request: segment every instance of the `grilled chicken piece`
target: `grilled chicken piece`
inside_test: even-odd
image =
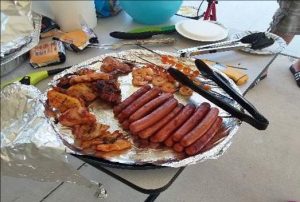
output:
[[[62,114],[58,119],[59,123],[60,123],[65,126],[69,126],[70,127],[75,125],[90,124],[96,123],[96,117],[88,111],[88,109],[84,107],[80,107],[78,108],[73,108],[69,109]]]
[[[54,108],[58,110],[62,113],[71,108],[78,108],[84,106],[84,103],[83,103],[78,99],[62,93],[57,91],[58,90],[52,90],[48,91],[47,95],[48,99],[47,102],[49,106],[49,107]]]
[[[121,73],[122,74],[126,74],[132,71],[132,67],[133,66],[126,63],[120,62],[120,61],[112,57],[109,56],[103,59],[103,64],[101,66],[101,71],[108,73],[110,73],[114,75],[117,74]]]
[[[97,96],[93,89],[92,90],[92,85],[89,83],[80,83],[78,84],[72,85],[71,87],[66,90],[66,94],[76,98],[80,98],[87,102],[90,102],[94,100]]]
[[[110,132],[107,131],[109,127],[108,125],[97,123],[95,123],[93,124],[75,125],[72,129],[72,133],[78,138],[84,140],[89,140],[103,136]]]
[[[70,82],[71,78],[77,75],[78,76],[94,73],[96,71],[91,69],[85,68],[83,68],[73,73],[71,73],[67,74],[60,78],[58,83],[57,86],[58,87],[65,89],[69,88],[71,86]]]
[[[115,79],[111,80],[99,80],[93,83],[93,88],[99,97],[103,100],[109,103],[114,104],[118,104],[121,100],[121,90],[120,90],[118,81]]]
[[[131,144],[128,140],[121,139],[117,139],[114,143],[108,144],[101,144],[97,145],[96,150],[106,152],[114,151],[118,151],[131,148],[132,145]]]
[[[91,82],[99,80],[108,80],[112,78],[113,77],[109,74],[105,73],[99,73],[95,72],[93,73],[92,73],[81,75],[74,76],[70,78],[70,84],[73,85],[78,83],[82,83]]]

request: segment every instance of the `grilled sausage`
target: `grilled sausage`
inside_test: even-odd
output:
[[[186,154],[191,156],[196,154],[209,142],[218,131],[220,128],[222,124],[222,118],[220,117],[218,117],[213,124],[206,133],[197,140],[191,145],[186,148],[185,149]]]
[[[187,134],[180,140],[180,144],[185,147],[186,147],[192,144],[193,143],[203,135],[206,133],[206,132],[211,126],[214,123],[218,116],[219,111],[218,108],[211,108],[210,110],[203,120],[191,131]]]
[[[191,117],[177,130],[175,132],[172,136],[173,137],[173,141],[177,142],[181,140],[181,138],[193,129],[205,116],[208,112],[210,108],[210,104],[205,102],[199,106]]]
[[[195,106],[191,104],[187,104],[179,114],[174,118],[170,121],[162,128],[156,133],[152,136],[151,135],[150,141],[155,142],[162,142],[166,140],[169,136],[189,118],[194,111],[195,110]]]
[[[132,131],[134,133],[140,132],[141,131],[150,126],[151,126],[158,121],[159,121],[169,113],[177,106],[178,102],[176,99],[172,98],[166,102],[155,110],[146,116],[130,124],[130,131]]]
[[[218,142],[224,138],[229,135],[230,130],[226,129],[228,128],[222,127],[220,129],[206,145],[201,149],[199,153],[202,153],[206,151],[211,149],[212,148],[217,144],[218,144]]]
[[[120,122],[122,122],[137,110],[142,106],[149,102],[151,100],[158,96],[161,92],[162,91],[158,88],[153,88],[147,92],[140,97],[132,103],[125,108],[117,117]]]
[[[144,85],[123,101],[118,105],[114,107],[113,111],[115,115],[117,115],[125,108],[140,97],[140,96],[144,94],[152,88],[148,85]]]
[[[173,149],[174,151],[179,152],[183,152],[184,151],[184,147],[178,143],[176,143],[175,145],[174,143]]]
[[[173,94],[169,93],[164,93],[149,102],[140,108],[129,117],[129,122],[133,122],[145,116],[150,112],[155,109],[167,100],[172,97],[173,97]]]
[[[164,144],[168,147],[172,147],[174,144],[173,138],[174,137],[170,136],[164,141]]]
[[[129,128],[130,123],[128,122],[130,121],[126,120],[121,124],[123,129],[126,130],[130,129]]]
[[[155,125],[149,127],[144,130],[143,130],[138,134],[140,138],[144,139],[148,138],[165,125],[174,117],[182,110],[183,106],[182,104],[178,104],[176,108],[170,113],[158,122],[154,124]]]

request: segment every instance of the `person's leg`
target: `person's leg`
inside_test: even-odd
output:
[[[298,86],[300,87],[300,60],[297,60],[295,63],[290,66],[290,68],[289,68],[294,77],[295,80]],[[274,31],[273,33],[283,38],[286,42],[288,45],[291,42],[295,35],[291,34],[281,33],[283,32]],[[272,33],[272,30],[271,31]]]
[[[291,42],[295,35],[300,33],[299,30],[300,30],[299,17],[298,13],[300,12],[300,2],[294,1],[282,1],[282,0],[278,2],[280,6],[276,13],[274,14],[269,31],[283,38],[286,42],[288,44]],[[290,70],[294,76],[298,86],[300,87],[300,60],[297,60],[291,67],[290,65]]]
[[[296,82],[299,87],[300,87],[300,60],[297,60],[294,64],[290,66],[290,70],[293,75]]]

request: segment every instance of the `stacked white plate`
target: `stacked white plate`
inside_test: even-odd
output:
[[[189,39],[191,39],[197,41],[208,42],[212,42],[219,41],[225,39],[228,35],[228,31],[225,27],[218,23],[210,21],[198,20],[186,20],[184,21],[178,22],[175,27],[176,27],[176,31],[181,35]]]

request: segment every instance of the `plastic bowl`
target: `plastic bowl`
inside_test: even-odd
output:
[[[120,0],[120,5],[126,13],[132,17],[138,23],[151,25],[164,23],[178,11],[182,3],[182,0],[170,0],[166,1],[152,0]]]

